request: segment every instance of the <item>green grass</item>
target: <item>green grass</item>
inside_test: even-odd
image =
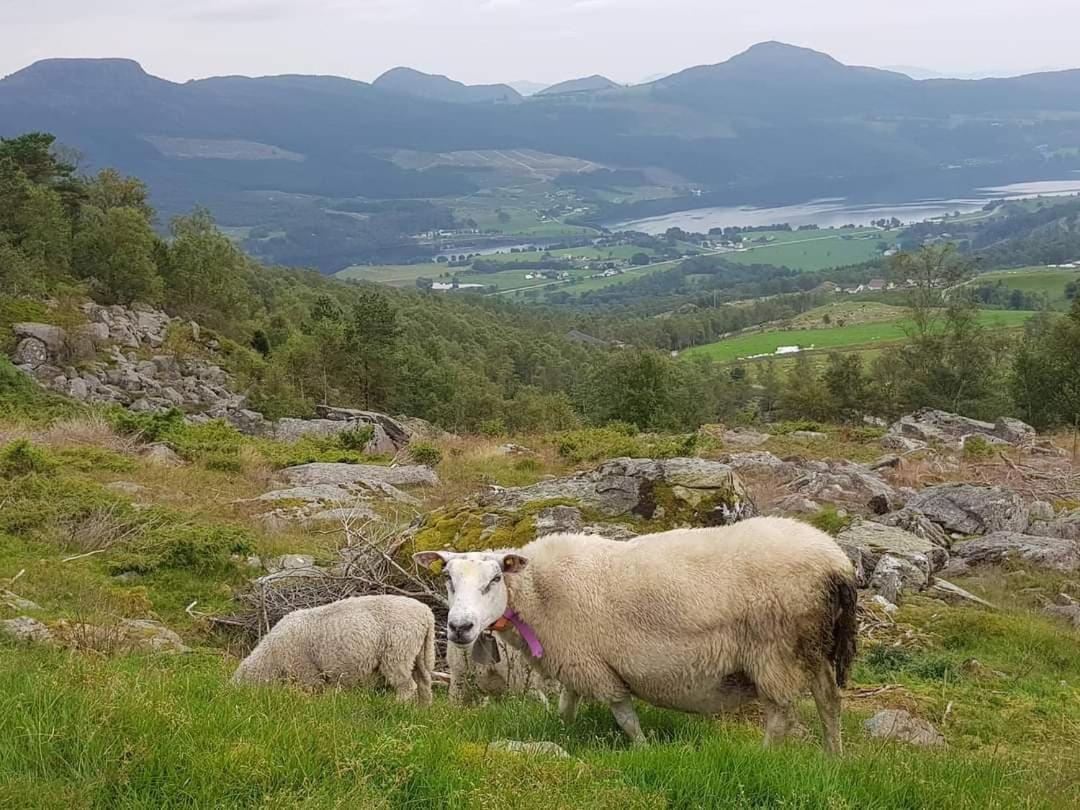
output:
[[[379,265],[375,266],[361,265],[354,265],[343,269],[335,274],[337,278],[371,282],[393,286],[412,286],[418,277],[437,278],[448,269],[446,265],[432,262],[406,265]]]
[[[0,806],[14,808],[270,807],[698,808],[702,807],[963,808],[1066,807],[1071,795],[1064,775],[1026,768],[1000,750],[927,752],[871,742],[859,735],[860,710],[845,714],[849,753],[839,760],[826,760],[815,741],[763,751],[757,724],[736,719],[720,722],[645,707],[641,719],[654,744],[647,750],[629,750],[604,706],[590,705],[569,729],[535,701],[509,700],[474,709],[453,708],[440,696],[430,709],[398,706],[386,696],[360,690],[309,695],[283,688],[240,690],[226,683],[233,665],[211,649],[184,657],[132,655],[106,659],[0,644]],[[574,759],[526,758],[486,751],[487,742],[502,738],[557,741]]]
[[[902,341],[907,337],[903,321],[887,321],[829,328],[782,330],[755,333],[733,337],[719,342],[691,348],[682,353],[683,357],[704,357],[723,362],[764,354],[771,354],[780,346],[796,345],[818,349],[835,349],[862,346],[869,344]],[[980,323],[989,328],[1013,328],[1021,325],[1034,313],[1021,311],[1002,311],[982,310],[979,317]]]
[[[1069,282],[1080,281],[1080,269],[1033,267],[1016,270],[993,272],[977,276],[971,283],[976,286],[996,284],[1001,281],[1011,290],[1015,289],[1026,293],[1046,295],[1051,307],[1060,310],[1067,310],[1071,303],[1065,296],[1065,287]]]
[[[864,262],[880,256],[879,241],[892,245],[898,233],[881,231],[874,229],[835,229],[837,230],[756,232],[746,235],[749,242],[750,250],[725,254],[725,258],[734,262],[746,264],[768,264],[806,271],[812,271]],[[751,240],[772,237],[773,241],[758,245]]]

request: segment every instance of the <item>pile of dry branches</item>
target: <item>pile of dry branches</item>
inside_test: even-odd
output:
[[[315,566],[285,569],[253,581],[237,598],[242,609],[232,615],[211,617],[212,624],[243,633],[251,643],[261,637],[283,617],[294,610],[318,606],[353,596],[380,595],[399,595],[411,597],[428,605],[435,612],[439,638],[440,658],[445,648],[444,630],[447,609],[445,597],[419,572],[410,564],[403,564],[398,557],[407,537],[400,531],[400,523],[378,518],[347,518],[340,521],[345,543],[338,552],[339,561],[329,569]]]

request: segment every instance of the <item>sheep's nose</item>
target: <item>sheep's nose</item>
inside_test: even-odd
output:
[[[473,628],[474,624],[472,621],[449,621],[448,626],[452,636],[461,636],[466,634]]]

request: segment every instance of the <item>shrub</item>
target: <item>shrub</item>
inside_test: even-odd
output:
[[[792,433],[796,431],[807,431],[820,432],[822,428],[819,423],[811,420],[803,419],[796,420],[786,420],[773,423],[768,426],[769,431],[775,435],[784,435]]]
[[[20,439],[7,444],[0,452],[0,475],[7,479],[36,474],[46,474],[52,471],[56,466],[56,462],[44,451],[25,439]]]
[[[480,423],[477,431],[482,435],[490,437],[500,437],[506,435],[507,431],[505,422],[501,417],[484,420]]]
[[[179,523],[162,514],[163,522],[130,542],[127,551],[113,558],[109,566],[113,573],[132,571],[138,573],[151,573],[160,569],[183,569],[199,574],[213,574],[222,572],[232,565],[232,554],[248,554],[254,549],[254,540],[248,531],[238,526],[189,523]]]
[[[851,524],[853,520],[852,516],[846,514],[842,514],[832,505],[826,505],[808,521],[820,530],[832,535],[836,535]]]
[[[423,464],[434,467],[441,463],[443,457],[440,449],[431,444],[420,442],[415,442],[409,445],[409,456],[411,460],[418,464]]]
[[[995,453],[995,446],[984,437],[979,435],[973,435],[965,438],[963,445],[963,454],[965,458],[974,460],[991,458]]]
[[[336,442],[341,448],[358,452],[363,452],[375,436],[375,429],[373,425],[369,424],[359,424],[337,433]]]
[[[566,432],[559,435],[557,442],[557,453],[572,462],[592,461],[625,456],[641,458],[667,458],[691,454],[695,451],[697,440],[695,435],[673,436],[650,434],[636,434],[631,426],[609,425],[601,428],[590,428]]]

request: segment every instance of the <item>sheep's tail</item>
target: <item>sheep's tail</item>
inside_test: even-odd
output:
[[[841,687],[845,686],[856,654],[857,640],[857,591],[853,577],[849,574],[837,572],[829,576],[828,587],[828,597],[829,615],[833,618],[830,635],[829,658],[834,668],[836,684]]]

